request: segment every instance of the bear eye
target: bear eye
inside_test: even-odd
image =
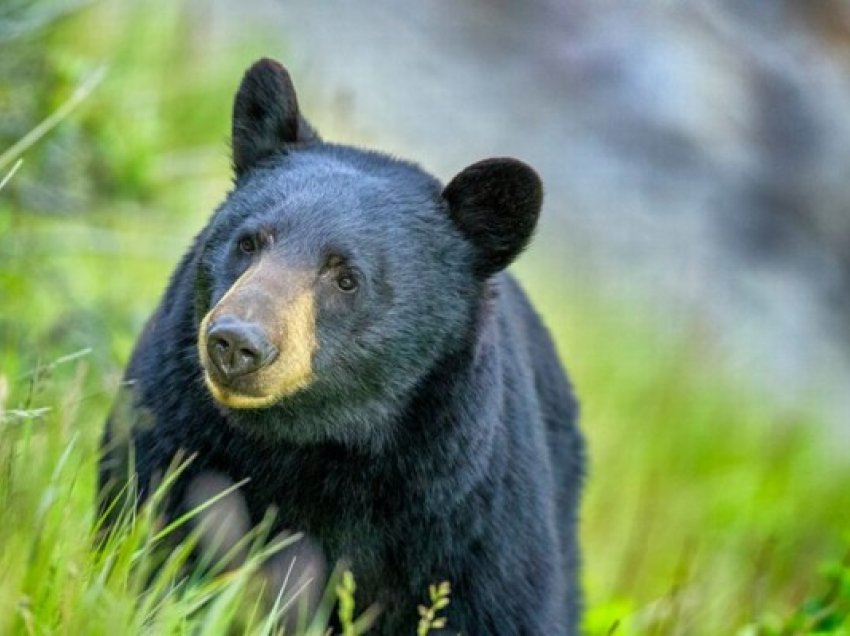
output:
[[[252,236],[248,235],[240,238],[237,244],[239,251],[247,255],[251,255],[257,252],[258,247],[256,238]]]
[[[351,271],[343,271],[336,277],[336,284],[339,290],[346,293],[350,293],[356,290],[358,285],[357,279]]]

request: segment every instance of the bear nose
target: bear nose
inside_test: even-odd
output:
[[[218,319],[209,326],[207,333],[207,351],[210,359],[225,380],[229,381],[256,371],[271,363],[278,354],[277,348],[267,339],[263,330],[259,325],[228,316],[224,316]]]

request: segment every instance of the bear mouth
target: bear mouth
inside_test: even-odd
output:
[[[295,377],[289,374],[272,373],[266,374],[260,373],[234,379],[229,382],[218,376],[215,371],[204,366],[204,382],[212,397],[220,404],[229,408],[238,409],[248,409],[267,408],[296,393],[306,388],[313,380],[312,374],[303,374]],[[266,386],[270,390],[262,390]]]
[[[278,396],[264,394],[251,389],[250,384],[239,380],[227,383],[220,378],[216,378],[206,369],[204,375],[204,381],[211,395],[216,401],[224,406],[241,409],[250,408],[262,408],[270,406],[279,400]]]

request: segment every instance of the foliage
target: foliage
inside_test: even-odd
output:
[[[774,616],[765,617],[759,626],[753,628],[752,632],[764,636],[783,636],[787,634],[797,634],[808,633],[845,635],[850,633],[850,551],[842,561],[830,563],[823,568],[823,580],[820,591],[809,598],[788,617],[784,619]]]
[[[367,632],[377,619],[379,614],[377,606],[371,607],[359,617],[355,617],[355,596],[356,586],[353,573],[346,569],[342,574],[340,582],[336,586],[336,593],[338,604],[338,617],[342,631],[340,636],[358,636]]]
[[[264,543],[264,526],[243,540],[250,548],[243,564],[226,571],[214,568],[205,576],[184,576],[184,570],[198,536],[193,534],[173,549],[169,545],[170,536],[187,521],[202,513],[208,504],[200,506],[176,524],[162,528],[159,511],[169,486],[186,465],[176,467],[138,513],[118,502],[113,526],[108,529],[97,519],[86,477],[93,470],[96,454],[81,452],[81,432],[73,429],[81,399],[82,375],[78,370],[57,399],[57,409],[17,409],[9,412],[0,402],[0,509],[8,516],[0,526],[0,562],[5,570],[0,586],[0,633],[69,633],[92,634],[129,633],[220,633],[239,623],[247,634],[273,634],[274,624],[266,616],[247,612],[245,605],[264,560],[284,545]],[[0,393],[5,392],[5,381],[0,382]]]
[[[538,280],[528,278],[545,314],[551,315],[584,402],[583,421],[590,440],[591,469],[582,523],[587,589],[589,597],[588,630],[593,634],[627,634],[732,634],[768,615],[788,616],[817,584],[818,565],[841,550],[850,508],[850,471],[844,458],[827,445],[825,426],[803,410],[791,411],[756,393],[724,367],[700,332],[685,332],[676,337],[654,331],[631,306],[566,291],[562,300],[543,293]]]
[[[450,597],[451,587],[449,581],[445,581],[438,585],[433,585],[429,586],[429,594],[430,606],[419,605],[418,608],[420,619],[417,629],[417,636],[426,636],[430,631],[445,628],[448,620],[438,614],[450,604]]]

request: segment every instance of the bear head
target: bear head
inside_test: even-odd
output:
[[[231,423],[255,434],[304,443],[325,440],[373,443],[393,433],[386,424],[404,407],[418,386],[446,357],[474,347],[480,310],[487,303],[488,279],[508,265],[526,246],[537,222],[542,196],[540,180],[531,168],[515,159],[495,158],[476,163],[462,171],[445,187],[417,166],[382,154],[322,141],[301,114],[289,73],[275,61],[262,59],[247,70],[235,97],[231,130],[235,185],[197,240],[195,259],[195,312],[200,369],[209,392]]]

